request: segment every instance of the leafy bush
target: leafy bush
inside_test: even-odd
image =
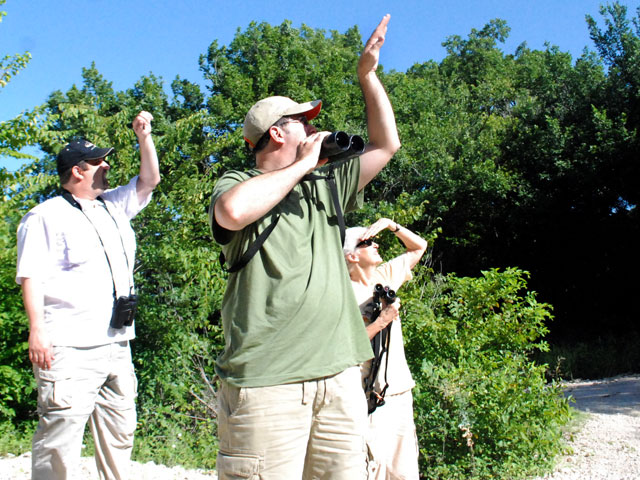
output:
[[[495,270],[485,271],[480,278],[460,278],[450,275],[431,282],[422,278],[407,285],[403,298],[407,356],[417,384],[414,393],[416,423],[421,451],[421,471],[424,479],[441,479],[522,478],[545,469],[562,447],[561,427],[570,419],[570,409],[557,384],[545,382],[545,365],[537,365],[528,358],[535,349],[545,350],[548,346],[540,340],[547,331],[545,324],[551,317],[549,305],[535,301],[535,293],[525,291],[527,273],[514,268],[501,272]]]

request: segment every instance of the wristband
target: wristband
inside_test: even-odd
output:
[[[393,232],[391,233],[396,233],[400,230],[401,226],[400,225],[396,223],[396,229],[391,231]]]

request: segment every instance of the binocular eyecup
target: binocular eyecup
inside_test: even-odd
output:
[[[319,157],[321,159],[328,158],[329,162],[334,162],[340,160],[350,159],[359,156],[364,152],[365,144],[363,138],[357,135],[350,135],[343,131],[333,132],[323,139]]]
[[[386,304],[394,303],[397,297],[396,292],[388,286],[384,286],[381,284],[376,284],[374,290],[374,298],[377,303],[381,300],[384,300]]]

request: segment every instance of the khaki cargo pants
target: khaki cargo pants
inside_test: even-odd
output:
[[[137,394],[137,383],[131,359],[131,354],[128,341],[93,347],[54,347],[54,361],[49,371],[33,367],[37,383],[39,424],[33,438],[32,463],[32,480],[52,480],[76,478],[85,426],[89,420],[95,444],[95,457],[100,479],[109,480],[124,480],[129,466],[136,421],[135,399]]]
[[[361,384],[359,367],[352,367],[336,375],[315,380],[269,387],[239,388],[223,382],[219,394],[218,426],[220,441],[220,448],[217,459],[217,469],[220,480],[245,479],[324,479],[357,480],[366,478],[367,459],[364,438],[367,425],[367,406]]]

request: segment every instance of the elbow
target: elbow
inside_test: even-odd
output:
[[[246,226],[247,224],[242,210],[233,206],[232,202],[228,201],[221,197],[215,204],[214,210],[215,220],[217,224],[227,230],[236,231],[240,230]]]
[[[159,175],[151,177],[144,176],[140,175],[137,181],[137,190],[139,194],[147,195],[151,193],[160,182],[161,178]]]
[[[392,157],[401,147],[401,143],[399,138],[397,136],[391,144],[389,148]]]
[[[143,186],[147,189],[151,191],[158,185],[159,185],[161,181],[161,177],[159,175],[150,178],[142,179]]]
[[[389,140],[381,147],[381,151],[383,151],[389,160],[394,156],[401,147],[400,139],[396,136],[395,138]]]
[[[428,247],[428,243],[426,240],[422,239],[423,240],[420,246],[420,256],[422,257],[426,251]]]

